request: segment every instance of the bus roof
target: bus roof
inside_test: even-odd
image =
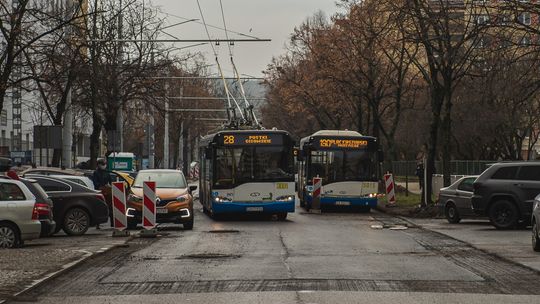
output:
[[[329,136],[358,137],[363,136],[363,135],[356,131],[344,130],[320,130],[307,137],[320,136]]]

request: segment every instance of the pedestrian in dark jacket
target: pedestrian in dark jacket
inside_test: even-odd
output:
[[[107,170],[107,165],[105,159],[100,159],[97,163],[97,167],[93,174],[93,182],[96,190],[100,190],[105,197],[110,196],[112,180],[110,175]],[[112,226],[113,221],[112,216],[112,206],[108,203],[109,211],[109,215]],[[95,227],[100,230],[99,224]]]
[[[102,159],[99,159],[97,163],[97,167],[93,174],[93,181],[95,188],[96,189],[100,189],[111,184],[112,180],[108,171],[106,170],[107,166],[106,161]]]

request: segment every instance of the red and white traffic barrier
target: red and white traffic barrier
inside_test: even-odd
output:
[[[392,174],[385,174],[384,176],[385,182],[386,196],[387,200],[387,204],[391,206],[395,205],[396,201],[395,194],[395,185]]]
[[[114,228],[120,231],[124,231],[127,227],[126,204],[125,186],[123,182],[113,182],[112,185],[113,219],[114,224]]]
[[[142,218],[142,224],[144,229],[150,230],[155,228],[156,224],[156,182],[152,181],[144,181],[143,184],[143,195]]]
[[[320,211],[320,200],[322,189],[322,178],[318,177],[314,177],[313,180],[313,186],[311,210],[312,209]]]

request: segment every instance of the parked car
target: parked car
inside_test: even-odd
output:
[[[193,201],[191,194],[194,187],[189,187],[184,175],[181,171],[175,170],[159,169],[161,170],[140,170],[137,176],[127,199],[128,207],[128,227],[132,229],[136,227],[142,220],[143,181],[156,181],[156,194],[157,198],[156,205],[156,221],[159,223],[174,223],[183,224],[184,229],[192,230],[194,224]]]
[[[53,217],[56,223],[55,233],[62,229],[67,235],[81,235],[85,234],[89,227],[108,222],[109,214],[108,208],[103,196],[100,191],[93,190],[70,181],[55,178],[47,176],[33,175],[28,176],[37,181],[53,201]]]
[[[39,220],[39,213],[35,198],[29,189],[21,181],[5,179],[0,179],[0,248],[12,248],[22,246],[24,241],[39,238],[41,231],[41,223]]]
[[[532,246],[534,251],[540,252],[540,195],[539,195],[535,197],[534,205],[532,215],[531,224],[532,222]]]
[[[80,176],[84,175],[80,172],[75,170],[69,169],[64,169],[53,167],[39,167],[35,168],[30,168],[23,171],[20,175],[24,176],[28,174],[41,175],[48,175],[46,176],[55,175],[65,175]]]
[[[38,217],[41,223],[41,232],[40,237],[45,237],[53,234],[56,228],[56,223],[53,217],[53,203],[48,195],[39,184],[35,179],[29,179],[21,178],[20,181],[24,183],[27,188],[29,189],[36,199],[36,206],[38,213]]]
[[[459,223],[462,218],[476,217],[472,209],[471,199],[473,194],[473,184],[478,176],[467,176],[459,179],[448,187],[442,188],[440,190],[438,203],[439,207],[444,214],[449,223]]]
[[[85,176],[71,175],[52,175],[51,173],[50,177],[52,177],[56,178],[70,181],[86,187],[90,189],[95,190],[94,184],[91,179]]]
[[[520,225],[526,226],[530,222],[535,197],[540,193],[540,162],[507,162],[507,163],[495,163],[482,173],[473,184],[474,192],[472,199],[473,210],[476,214],[488,216],[492,224],[499,229],[508,229]]]

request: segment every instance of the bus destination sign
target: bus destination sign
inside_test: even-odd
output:
[[[368,141],[364,139],[347,139],[327,138],[322,138],[315,141],[319,148],[325,148],[329,149],[333,148],[346,149],[362,149],[368,147]]]
[[[222,141],[223,145],[228,146],[256,145],[280,145],[283,143],[283,139],[282,135],[278,134],[223,134]]]

